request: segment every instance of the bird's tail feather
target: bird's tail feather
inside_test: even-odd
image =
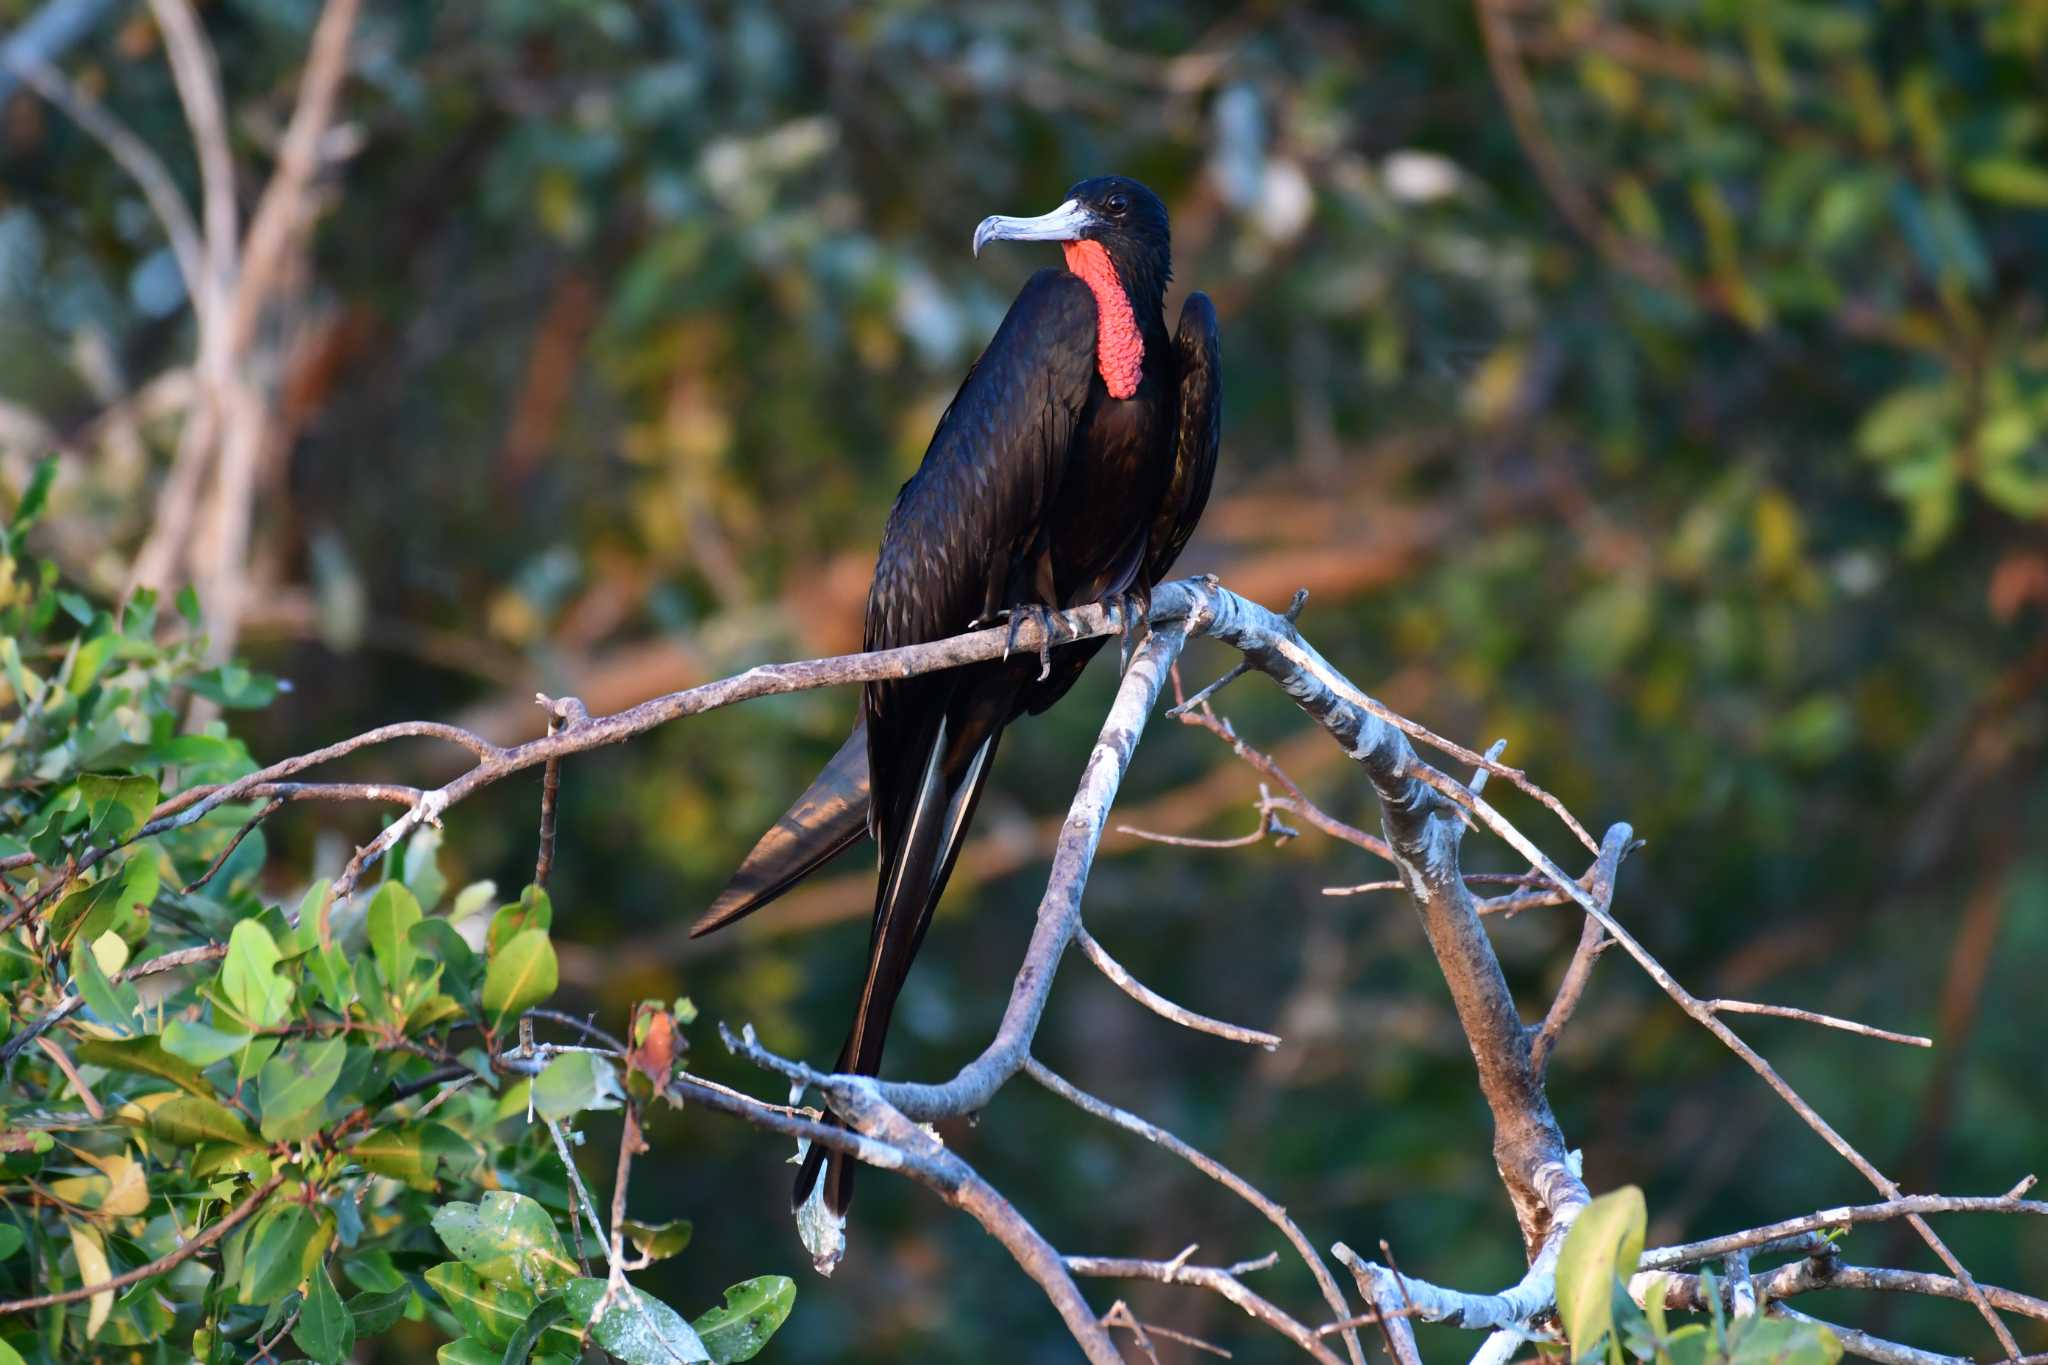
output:
[[[994,727],[968,751],[963,762],[947,763],[949,724],[942,720],[901,835],[880,879],[867,978],[853,1025],[836,1065],[839,1072],[876,1075],[893,1008],[957,856],[987,778],[1000,729]],[[823,1171],[825,1205],[842,1217],[851,1199],[853,1161],[814,1145],[808,1152],[795,1185],[792,1203],[801,1208]]]
[[[717,930],[770,902],[867,833],[870,808],[870,784],[864,719],[804,793],[755,845],[714,902],[689,930],[692,938]]]

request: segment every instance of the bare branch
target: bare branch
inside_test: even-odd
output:
[[[1970,1300],[1969,1290],[1954,1277],[1902,1269],[1857,1267],[1840,1263],[1831,1244],[1826,1255],[1806,1257],[1754,1278],[1754,1292],[1760,1300],[1773,1301],[1815,1291],[1849,1289],[1922,1295],[1966,1302]],[[1699,1275],[1651,1271],[1638,1273],[1629,1280],[1629,1291],[1640,1305],[1653,1286],[1662,1285],[1666,1308],[1684,1311],[1706,1311],[1708,1307]],[[1985,1284],[1979,1288],[1995,1308],[2048,1322],[2048,1300]],[[1729,1282],[1722,1281],[1720,1287],[1726,1291]]]
[[[1933,1040],[1925,1036],[1902,1033],[1874,1027],[1839,1017],[1795,1007],[1722,999],[1704,1001],[1707,1008],[1716,1013],[1731,1013],[1789,1018],[1859,1035],[1915,1047],[1932,1048]]]
[[[1112,957],[1082,925],[1076,925],[1075,942],[1095,966],[1125,993],[1152,1012],[1192,1030],[1272,1050],[1284,1041],[1277,1035],[1228,1023],[1185,1009],[1148,988]]]
[[[1906,1346],[1862,1331],[1809,1316],[1781,1303],[1771,1303],[1766,1310],[1768,1316],[1827,1328],[1839,1339],[1846,1353],[1884,1365],[1973,1365],[1969,1357],[1958,1357]],[[2016,1348],[2013,1353],[2015,1365],[2019,1365]]]
[[[1691,1243],[1645,1251],[1638,1265],[1641,1270],[1669,1269],[1720,1258],[1736,1250],[1755,1248],[1801,1234],[1827,1231],[1862,1223],[1918,1218],[1931,1213],[2012,1213],[2048,1217],[2048,1201],[2025,1200],[2015,1196],[1952,1196],[1926,1195],[1899,1197],[1881,1203],[1831,1208],[1754,1229]]]
[[[1312,1275],[1327,1304],[1340,1320],[1348,1316],[1348,1308],[1335,1279],[1324,1260],[1285,1209],[1237,1174],[1168,1131],[1140,1117],[1086,1093],[1033,1058],[1026,1061],[1025,1070],[1034,1081],[1095,1117],[1101,1118],[1175,1154],[1255,1208],[1288,1240]],[[1364,1359],[1354,1331],[1344,1332],[1345,1345],[1355,1363]]]
[[[1162,1283],[1195,1286],[1216,1292],[1253,1318],[1280,1333],[1323,1365],[1342,1365],[1341,1358],[1328,1349],[1316,1333],[1243,1284],[1238,1274],[1270,1265],[1270,1258],[1229,1267],[1209,1267],[1184,1264],[1179,1259],[1164,1261],[1082,1256],[1064,1257],[1067,1270],[1088,1277],[1146,1279]]]
[[[1539,1080],[1546,1075],[1548,1062],[1559,1034],[1576,1009],[1597,959],[1610,942],[1600,921],[1589,916],[1585,921],[1579,941],[1556,996],[1531,1042],[1531,1061]],[[1592,889],[1600,904],[1611,909],[1614,882],[1620,863],[1632,845],[1629,828],[1620,824],[1609,831],[1591,875]]]
[[[179,895],[189,895],[213,879],[248,835],[286,803],[286,797],[274,795],[271,800],[253,816],[243,824],[222,850],[200,875],[180,891]]]

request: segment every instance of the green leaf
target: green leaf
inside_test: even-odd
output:
[[[155,1107],[149,1112],[148,1123],[152,1135],[172,1145],[193,1146],[203,1143],[217,1142],[246,1147],[261,1145],[256,1137],[237,1114],[214,1100],[198,1096],[179,1096]]]
[[[546,1291],[564,1283],[575,1273],[551,1216],[539,1203],[524,1194],[492,1190],[477,1204],[454,1202],[443,1206],[433,1216],[433,1228],[450,1251],[488,1283]]]
[[[236,1301],[246,1304],[275,1303],[301,1284],[317,1268],[336,1227],[331,1211],[289,1202],[260,1214],[249,1234]]]
[[[425,1279],[465,1328],[466,1332],[489,1346],[500,1349],[514,1336],[536,1305],[535,1297],[523,1289],[484,1281],[470,1267],[459,1262],[447,1262],[426,1270]]]
[[[101,968],[94,950],[81,935],[71,952],[71,967],[73,981],[85,1003],[101,1023],[126,1036],[134,1034],[134,1015],[140,1004],[137,989],[126,983],[116,986]]]
[[[1842,1344],[1832,1331],[1819,1323],[1794,1321],[1755,1315],[1735,1324],[1729,1331],[1729,1365],[1833,1365],[1843,1354]]]
[[[0,1365],[27,1365],[22,1356],[4,1340],[0,1340]]]
[[[347,1042],[339,1037],[286,1045],[262,1067],[259,1079],[261,1097],[260,1126],[264,1137],[273,1141],[296,1138],[311,1130],[302,1125],[294,1126],[294,1120],[311,1117],[316,1127],[325,1098],[334,1088],[347,1054]]]
[[[438,1169],[447,1154],[462,1150],[465,1144],[462,1138],[443,1125],[430,1121],[404,1124],[372,1131],[350,1148],[350,1154],[368,1170],[396,1178],[415,1188],[430,1189],[434,1187]]]
[[[481,880],[467,885],[459,891],[446,915],[446,919],[451,923],[457,923],[483,909],[495,899],[497,892],[495,881]]]
[[[65,896],[51,913],[49,927],[51,937],[66,947],[75,939],[90,942],[128,917],[122,913],[153,902],[159,886],[156,858],[151,850],[147,848],[118,868],[109,870],[87,889]]]
[[[211,700],[228,709],[254,709],[267,706],[280,691],[278,680],[271,675],[255,673],[239,663],[229,663],[186,679],[186,684],[196,693]]]
[[[343,1305],[326,1268],[322,1265],[315,1268],[309,1279],[298,1323],[292,1335],[295,1342],[310,1357],[323,1365],[335,1365],[352,1355],[356,1339],[356,1323]]]
[[[230,935],[228,952],[222,969],[221,986],[227,1000],[254,1028],[272,1028],[283,1021],[293,994],[293,984],[275,973],[282,956],[270,932],[254,919],[239,920]]]
[[[727,1365],[752,1359],[766,1344],[792,1311],[796,1294],[794,1283],[788,1276],[770,1275],[756,1277],[726,1288],[724,1305],[704,1312],[691,1325],[716,1365]]]
[[[395,881],[386,881],[380,887],[367,912],[366,923],[370,945],[386,985],[395,992],[400,992],[410,977],[416,957],[408,931],[423,918],[419,903],[404,885]]]
[[[0,1261],[4,1261],[17,1253],[26,1244],[26,1238],[20,1227],[11,1222],[0,1222]]]
[[[442,830],[430,825],[422,825],[407,842],[401,874],[402,881],[424,909],[431,910],[439,905],[447,890],[447,883],[438,866],[438,855],[443,839]]]
[[[551,996],[559,983],[557,959],[545,929],[529,929],[512,936],[492,958],[487,971],[481,999],[488,1024],[495,1030],[527,1008],[537,1005]]]
[[[159,1036],[145,1036],[118,1040],[85,1039],[76,1046],[76,1056],[79,1061],[110,1068],[159,1077],[194,1095],[208,1097],[214,1094],[213,1088],[191,1062],[168,1051]]]
[[[551,900],[545,891],[529,885],[523,892],[518,903],[501,907],[494,915],[486,937],[486,951],[494,957],[511,938],[529,929],[549,929],[553,918]]]
[[[47,503],[48,495],[57,474],[59,462],[57,456],[53,454],[44,457],[35,467],[10,520],[9,529],[11,537],[18,537],[38,519]]]
[[[1981,197],[2028,208],[2048,209],[2048,168],[2017,158],[1992,156],[1973,161],[1964,171],[1964,181],[1972,191]]]
[[[365,1290],[347,1300],[347,1309],[353,1321],[355,1335],[359,1340],[375,1337],[390,1329],[403,1314],[413,1295],[411,1284],[402,1284],[396,1288],[388,1290]]]
[[[319,991],[321,1002],[338,1014],[346,1014],[348,1007],[356,998],[355,979],[344,953],[338,944],[311,949],[305,958],[306,971]]]
[[[499,1351],[478,1341],[467,1338],[462,1338],[439,1347],[436,1358],[438,1365],[497,1365],[501,1358]]]
[[[195,1067],[208,1066],[238,1052],[250,1042],[251,1035],[245,1032],[224,1031],[202,1023],[177,1017],[166,1024],[161,1037],[163,1050]]]
[[[1556,1271],[1558,1307],[1574,1360],[1582,1360],[1594,1353],[1613,1326],[1616,1279],[1632,1273],[1641,1253],[1646,1224],[1646,1210],[1641,1189],[1629,1185],[1595,1199],[1578,1217],[1567,1236]]]
[[[146,824],[159,800],[159,789],[155,777],[137,775],[81,774],[77,781],[88,814],[88,837],[94,844],[127,839]]]
[[[662,1260],[678,1254],[688,1246],[693,1232],[693,1223],[689,1220],[678,1220],[651,1225],[628,1219],[623,1225],[623,1231],[638,1251],[651,1260]]]
[[[616,1068],[607,1059],[590,1053],[568,1052],[556,1056],[532,1083],[532,1100],[535,1111],[548,1119],[562,1121],[586,1109],[618,1109],[621,1095]]]
[[[554,1295],[542,1301],[507,1345],[500,1359],[502,1365],[525,1365],[543,1333],[551,1326],[567,1316],[567,1306],[561,1295]]]
[[[1679,1328],[1664,1338],[1664,1348],[1659,1362],[1668,1361],[1670,1365],[1708,1365],[1710,1336],[1705,1324],[1693,1323]]]
[[[630,1286],[607,1307],[604,1317],[589,1328],[589,1340],[627,1365],[675,1365],[679,1362],[707,1362],[714,1359],[693,1328],[673,1309]],[[587,1324],[606,1290],[605,1279],[579,1278],[570,1283],[565,1293],[572,1318]]]

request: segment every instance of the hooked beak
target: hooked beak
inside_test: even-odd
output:
[[[1094,215],[1077,201],[1070,199],[1049,213],[1036,217],[989,216],[976,229],[973,240],[973,250],[976,257],[987,242],[995,240],[1039,241],[1071,241],[1077,239],[1096,222]]]

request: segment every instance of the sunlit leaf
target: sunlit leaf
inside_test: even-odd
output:
[[[562,1285],[575,1273],[550,1214],[532,1198],[515,1192],[491,1191],[478,1203],[452,1202],[441,1207],[433,1216],[433,1228],[450,1251],[488,1283],[520,1286],[540,1292]]]
[[[627,1285],[607,1306],[601,1318],[589,1328],[591,1341],[627,1365],[676,1365],[680,1363],[709,1361],[714,1359],[693,1328],[671,1307]],[[580,1277],[569,1284],[565,1294],[573,1322],[588,1323],[606,1292],[606,1280]]]
[[[527,929],[511,937],[490,961],[480,999],[488,1021],[495,1030],[524,1010],[544,1001],[554,993],[558,983],[558,967],[555,953],[545,929]]]
[[[1568,1234],[1558,1262],[1556,1277],[1559,1312],[1575,1360],[1583,1360],[1593,1353],[1614,1325],[1614,1297],[1618,1280],[1632,1273],[1641,1253],[1646,1224],[1646,1211],[1641,1189],[1630,1185],[1601,1196],[1581,1211]]]
[[[702,1314],[691,1324],[716,1365],[732,1365],[754,1358],[788,1317],[794,1305],[797,1292],[793,1280],[781,1275],[764,1275],[730,1286],[725,1291],[724,1304]]]

